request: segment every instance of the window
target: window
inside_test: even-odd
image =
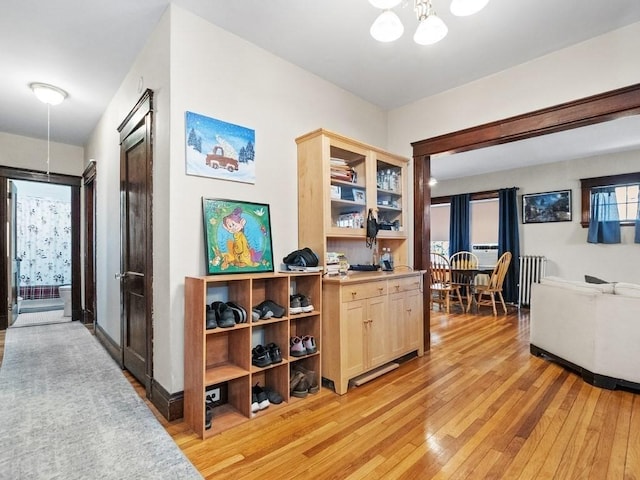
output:
[[[470,239],[471,245],[483,244],[498,245],[498,220],[499,219],[497,194],[493,196],[478,194],[472,194],[472,199],[470,203]],[[450,197],[433,198],[430,212],[431,242],[431,251],[449,256]]]
[[[600,187],[614,187],[615,191],[615,196],[619,214],[620,221],[620,225],[625,226],[634,225],[638,212],[640,184],[640,172],[636,173],[581,179],[581,209],[582,213],[581,218],[581,223],[584,228],[589,226],[592,192],[593,189]]]

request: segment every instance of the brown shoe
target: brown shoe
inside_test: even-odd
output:
[[[309,389],[309,385],[304,374],[303,374],[301,379],[294,388],[291,393],[294,397],[303,398],[307,396]],[[302,373],[298,372],[296,373]]]
[[[303,373],[308,384],[308,393],[314,394],[319,392],[319,385],[317,380],[317,376],[315,371],[307,370],[303,366],[295,364],[293,368],[295,371]]]
[[[291,372],[290,385],[290,392],[293,393],[293,392],[296,387],[305,377],[304,373],[299,371],[293,371]]]

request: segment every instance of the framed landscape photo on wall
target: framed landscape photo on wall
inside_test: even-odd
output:
[[[269,205],[250,202],[232,200],[203,198],[203,211],[205,242],[205,256],[208,275],[219,274],[269,272],[274,271]]]
[[[572,221],[572,213],[571,190],[562,190],[558,191],[529,194],[523,194],[523,223],[540,223]]]

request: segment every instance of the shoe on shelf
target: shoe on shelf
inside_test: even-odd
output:
[[[257,345],[256,347],[252,349],[252,364],[262,368],[267,366],[272,363],[269,351],[265,347],[261,345]]]
[[[273,317],[279,318],[283,317],[285,312],[285,308],[271,300],[266,300],[253,307],[253,310],[258,312],[260,315],[259,319],[267,319]]]
[[[314,337],[310,335],[306,335],[302,337],[302,343],[305,349],[307,354],[313,354],[317,352],[317,348]]]
[[[303,311],[301,306],[300,299],[298,295],[291,295],[290,298],[290,308],[289,310],[291,314],[299,314]]]
[[[277,392],[269,387],[264,387],[264,391],[267,396],[268,399],[271,404],[279,404],[283,402],[284,400],[282,396]]]
[[[299,295],[300,299],[301,307],[303,312],[308,313],[313,311],[314,307],[309,296],[303,295]]]
[[[301,365],[300,366],[298,362],[292,367],[294,372],[299,372],[303,373],[308,384],[308,393],[313,394],[318,393],[320,389],[315,371],[308,370]]]
[[[270,406],[270,402],[263,388],[259,386],[259,383],[256,383],[256,385],[252,387],[252,395],[255,395],[258,405],[259,410],[264,410]]]
[[[252,400],[251,409],[252,413],[255,413],[259,411],[259,403],[257,397],[258,396],[254,393],[252,393]]]
[[[216,312],[212,309],[210,305],[206,305],[206,330],[218,328],[217,327],[216,316]]]
[[[303,372],[291,370],[290,383],[290,392],[293,392],[294,389],[305,376]]]
[[[236,323],[232,310],[223,302],[218,301],[214,301],[211,305],[211,309],[216,313],[216,321],[218,326],[223,328],[227,328],[234,327]]]
[[[308,395],[309,391],[309,385],[304,374],[300,380],[297,384],[293,389],[291,393],[294,397],[300,398],[304,398]]]
[[[278,345],[272,342],[273,343],[270,343],[265,347],[269,354],[271,361],[272,365],[273,364],[282,362],[282,358],[281,351]]]
[[[227,302],[226,304],[234,315],[234,319],[235,323],[247,323],[247,317],[246,310],[240,306],[233,302]]]
[[[206,430],[210,429],[212,425],[213,411],[214,406],[213,403],[208,400],[206,401],[205,402],[205,428]]]
[[[307,355],[306,349],[300,337],[295,336],[290,338],[290,352],[291,356],[297,357],[301,357]]]

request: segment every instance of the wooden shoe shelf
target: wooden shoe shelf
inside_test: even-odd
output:
[[[267,273],[192,277],[185,277],[184,392],[184,419],[201,438],[207,438],[251,419],[253,415],[264,415],[284,405],[303,400],[289,395],[290,366],[297,363],[317,373],[317,379],[321,378],[321,286],[321,273]],[[239,323],[230,328],[206,329],[206,306],[214,301],[235,302],[247,311],[247,323]],[[284,402],[252,415],[252,386],[257,383],[269,387],[282,395]],[[273,341],[281,350],[282,362],[262,368],[252,365],[252,349],[259,344],[265,346]],[[286,308],[285,316],[251,322],[251,308],[266,300],[271,300]],[[290,337],[311,335],[315,337],[318,352],[302,357],[292,357],[289,353]],[[205,400],[207,389],[220,388],[222,404],[214,408],[211,429],[205,429]],[[315,308],[312,312],[296,314],[289,313],[290,294],[300,293],[310,297]]]

